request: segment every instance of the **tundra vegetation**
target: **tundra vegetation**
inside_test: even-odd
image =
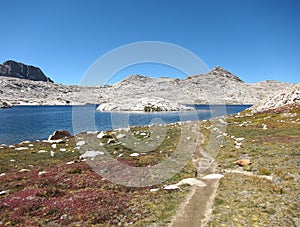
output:
[[[144,166],[152,166],[164,160],[172,155],[178,145],[181,134],[180,124],[167,125],[167,133],[165,139],[155,150],[138,155],[131,155],[135,152],[117,140],[122,132],[116,131],[108,131],[100,138],[92,133],[85,133],[66,139],[61,143],[53,144],[41,141],[31,142],[25,142],[11,146],[0,146],[0,226],[57,226],[61,225],[74,226],[148,226],[155,223],[159,226],[164,226],[168,224],[190,191],[192,186],[181,186],[179,190],[164,190],[164,185],[174,184],[183,179],[195,176],[195,168],[192,161],[188,162],[177,174],[165,182],[149,187],[128,187],[112,183],[98,174],[80,157],[82,153],[78,149],[78,138],[82,141],[88,141],[92,137],[97,138],[97,142],[113,157],[121,162],[137,167]],[[295,226],[299,225],[300,171],[300,126],[300,107],[274,112],[267,112],[255,114],[245,111],[240,114],[223,118],[227,123],[226,130],[220,150],[216,158],[217,167],[215,172],[225,175],[220,181],[211,216],[208,226]],[[212,121],[200,121],[199,129],[204,138],[201,145],[204,149],[208,143],[211,133]],[[143,127],[132,127],[130,132],[138,139],[147,140],[150,134],[149,126]],[[251,165],[239,166],[235,162],[243,157],[251,160]]]

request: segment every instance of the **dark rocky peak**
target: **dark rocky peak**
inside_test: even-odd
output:
[[[213,68],[208,74],[209,75],[216,75],[225,77],[229,79],[232,79],[239,82],[243,82],[240,78],[234,75],[230,72],[220,66],[217,66]]]
[[[50,78],[45,75],[40,68],[34,66],[28,65],[18,62],[11,60],[7,60],[9,61],[6,61],[2,64],[0,64],[0,76],[14,77],[22,79],[34,80],[35,81],[53,82]]]

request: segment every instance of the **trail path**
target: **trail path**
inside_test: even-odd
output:
[[[195,186],[187,197],[185,202],[181,206],[177,212],[177,213],[173,218],[169,226],[172,227],[198,227],[207,226],[207,222],[208,222],[211,215],[213,204],[217,191],[219,183],[219,179],[213,179],[205,180],[201,178],[204,176],[213,173],[216,165],[215,163],[210,163],[210,167],[205,171],[197,178],[201,180],[208,186],[204,187],[197,187]],[[199,163],[208,160],[203,160],[202,152],[202,148],[199,146],[194,156],[194,162],[196,167],[198,166],[197,170],[199,170]]]

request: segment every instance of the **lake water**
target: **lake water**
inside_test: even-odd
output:
[[[218,105],[196,105],[196,111],[178,112],[139,113],[127,112],[101,112],[95,111],[97,105],[89,105],[85,106],[18,106],[8,109],[0,109],[0,144],[15,144],[27,140],[32,141],[45,139],[57,129],[64,129],[69,131],[74,134],[83,131],[104,131],[117,128],[122,128],[130,126],[145,125],[152,123],[171,123],[190,120],[202,120],[214,117],[237,113],[251,106],[248,105],[228,105],[224,106]]]

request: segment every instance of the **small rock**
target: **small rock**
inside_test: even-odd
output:
[[[39,173],[38,171],[38,176],[40,176],[46,173],[46,171],[40,171]]]
[[[80,141],[76,143],[76,146],[81,146],[85,144],[85,141]]]
[[[149,190],[151,191],[149,192],[154,192],[159,191],[159,188],[154,188]]]
[[[66,163],[67,165],[74,164],[76,162],[74,161],[70,161]]]
[[[134,153],[130,154],[131,157],[135,157],[139,156],[139,153]]]
[[[26,150],[30,148],[27,147],[19,147],[14,149],[17,151]]]
[[[67,214],[63,214],[60,218],[61,220],[65,220],[69,217],[68,216]]]
[[[172,190],[181,189],[175,184],[171,185],[168,185],[163,188],[166,190]]]
[[[40,150],[36,153],[47,153],[49,151],[44,150]]]
[[[104,155],[104,152],[100,151],[87,151],[82,155],[81,154],[80,159],[91,158],[93,158],[99,155]]]
[[[105,135],[106,134],[102,131],[97,135],[97,139],[98,138],[102,139]]]
[[[10,190],[2,190],[4,191],[0,191],[0,196],[3,195],[7,194],[9,191]]]
[[[57,144],[53,144],[50,146],[54,149],[57,148]]]
[[[110,144],[115,143],[117,142],[113,139],[108,139],[107,144]]]
[[[30,172],[30,170],[28,169],[23,169],[19,170],[19,172]]]
[[[127,136],[124,134],[119,134],[115,137],[118,139],[125,138]]]
[[[236,163],[236,164],[240,166],[244,166],[251,165],[251,161],[248,159],[239,159],[241,160],[237,160]]]
[[[63,152],[64,152],[68,149],[64,148],[60,148],[59,150]]]
[[[237,141],[242,141],[246,138],[240,137],[235,139]]]
[[[72,136],[71,133],[66,130],[56,130],[53,134],[49,136],[48,140],[55,140],[68,138]]]
[[[54,157],[55,153],[51,150],[50,152],[50,156],[53,157]]]
[[[177,186],[188,185],[192,186],[205,187],[206,185],[205,183],[200,180],[199,180],[195,178],[184,178],[186,179],[182,179],[180,182],[176,183]]]

